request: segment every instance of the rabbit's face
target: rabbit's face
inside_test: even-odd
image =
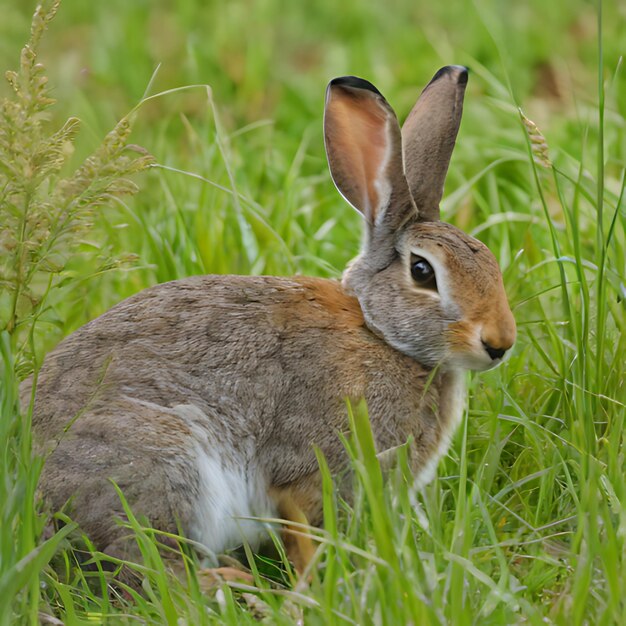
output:
[[[416,222],[405,230],[398,246],[400,256],[405,264],[405,283],[412,282],[412,291],[425,293],[437,303],[443,331],[440,359],[441,365],[477,370],[489,369],[499,364],[516,340],[516,324],[508,303],[499,267],[494,256],[484,244],[449,224],[438,222]]]
[[[380,335],[392,346],[427,366],[479,370],[486,370],[499,364],[515,341],[516,325],[508,304],[499,267],[493,255],[484,244],[446,223],[415,221],[403,229],[395,243],[395,254],[390,264],[373,275],[371,266],[364,268],[365,258],[358,258],[347,272],[343,281],[357,294],[368,326]]]
[[[515,341],[516,329],[496,260],[483,244],[450,225],[439,221],[439,208],[445,177],[459,127],[468,72],[463,66],[447,66],[438,71],[422,93],[401,129],[393,110],[375,86],[362,79],[348,76],[334,79],[327,89],[324,121],[325,141],[331,175],[342,196],[365,217],[366,231],[362,253],[344,273],[344,288],[358,297],[367,326],[392,346],[426,366],[483,370],[498,365]]]

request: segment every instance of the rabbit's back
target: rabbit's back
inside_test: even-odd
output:
[[[321,448],[332,470],[339,471],[347,461],[338,433],[349,431],[345,399],[366,399],[378,447],[382,450],[404,443],[412,435],[423,452],[415,460],[417,466],[430,458],[440,442],[448,420],[439,417],[440,380],[427,386],[428,370],[390,347],[365,327],[359,304],[334,281],[308,278],[201,276],[156,286],[128,299],[66,338],[47,358],[39,378],[33,416],[35,439],[50,453],[42,477],[42,489],[56,509],[73,496],[78,519],[98,545],[109,543],[111,512],[123,513],[108,480],[114,479],[132,505],[164,530],[176,530],[176,520],[182,520],[185,532],[215,550],[236,543],[237,528],[216,522],[215,516],[272,516],[276,513],[266,494],[318,474],[314,446]],[[313,523],[319,523],[320,509],[308,512]]]
[[[320,424],[306,420],[306,415],[319,417],[329,431],[344,426],[336,421],[337,408],[347,398],[363,397],[369,382],[387,365],[379,361],[383,354],[388,361],[390,349],[365,327],[357,300],[344,294],[338,282],[319,279],[227,276],[200,276],[155,286],[121,303],[68,337],[47,358],[39,376],[33,422],[39,436],[56,438],[71,421],[127,400],[170,408],[189,405],[208,416],[204,428],[230,432],[239,441],[253,436],[257,446],[270,446],[294,432],[299,440],[308,429],[319,437]],[[419,373],[421,367],[391,350],[404,364]]]

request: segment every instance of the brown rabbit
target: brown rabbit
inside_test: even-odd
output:
[[[247,541],[256,546],[267,529],[250,517],[277,517],[319,525],[322,520],[320,480],[314,445],[322,450],[332,471],[344,469],[347,460],[339,434],[349,430],[345,400],[365,398],[378,451],[382,452],[411,440],[410,462],[418,480],[429,480],[462,414],[465,399],[464,378],[466,369],[483,370],[496,366],[514,342],[516,330],[496,260],[483,244],[439,219],[439,201],[461,117],[467,75],[466,67],[451,66],[440,69],[423,92],[401,131],[393,110],[373,84],[355,77],[336,78],[327,86],[324,128],[329,167],[338,190],[365,217],[366,231],[362,252],[345,271],[342,282],[308,277],[197,276],[152,287],[126,300],[68,337],[48,356],[40,372],[33,413],[34,436],[47,457],[40,483],[41,492],[55,511],[71,500],[70,513],[99,549],[120,554],[127,531],[115,521],[124,514],[110,479],[118,484],[135,513],[145,515],[155,528],[176,533],[177,529],[215,554]],[[289,543],[292,558],[301,570],[311,555],[304,544]]]

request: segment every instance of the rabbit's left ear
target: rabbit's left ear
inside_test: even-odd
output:
[[[331,175],[336,186],[345,199],[365,216],[371,234],[391,233],[402,223],[408,211],[415,211],[409,188],[404,175],[401,132],[394,112],[380,92],[370,82],[352,76],[333,79],[327,87],[324,120],[325,144]]]
[[[402,137],[404,149],[405,174],[421,220],[439,221],[439,205],[443,192],[444,182],[460,124],[462,114],[464,94],[468,78],[468,68],[461,66],[445,66],[438,71],[423,91],[402,127]]]

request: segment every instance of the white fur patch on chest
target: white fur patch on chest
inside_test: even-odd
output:
[[[466,375],[464,371],[459,370],[446,373],[448,380],[442,387],[439,405],[439,417],[441,426],[440,441],[435,454],[427,460],[422,469],[415,478],[415,486],[419,489],[433,480],[440,459],[447,453],[452,438],[462,419],[466,404],[467,396],[465,379]]]

